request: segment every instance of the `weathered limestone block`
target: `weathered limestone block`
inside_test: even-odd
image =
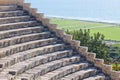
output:
[[[58,24],[50,24],[49,26],[50,30],[54,31],[55,32],[58,26],[56,25]]]
[[[1,74],[0,76],[0,80],[12,80],[13,77],[11,75],[7,75]]]
[[[56,31],[55,31],[57,36],[61,37],[62,39],[64,37],[65,31],[64,30],[56,29]]]
[[[19,17],[15,16],[17,17],[10,17],[4,18],[0,18],[0,24],[12,23],[17,22],[27,21],[31,20],[30,16],[19,16],[21,17],[17,16]]]
[[[96,55],[97,54],[93,53],[88,52],[86,56],[86,57],[89,61],[93,62],[96,56]]]
[[[105,73],[110,74],[112,70],[112,66],[110,65],[104,64],[102,67],[102,71]]]
[[[43,20],[42,18],[42,23],[44,26],[48,26],[49,28],[50,23],[50,19],[46,18],[44,18]]]
[[[23,51],[30,49],[36,48],[42,46],[44,46],[51,43],[51,44],[55,42],[53,41],[56,41],[56,38],[49,38],[51,39],[46,39],[34,41],[22,44],[17,45],[15,46],[16,45],[8,47],[1,50],[0,53],[0,57],[3,57],[11,55],[18,52]]]
[[[26,67],[22,64],[15,67],[13,67],[11,68],[6,70],[10,73],[8,74],[15,76],[23,72],[24,70],[25,72]]]
[[[34,28],[34,27],[38,25],[36,21],[27,21],[29,22],[24,22],[12,23],[4,24],[0,25],[0,31],[8,30],[15,29],[25,28],[30,27]]]
[[[24,6],[24,1],[26,0],[15,0],[18,6],[19,5]]]
[[[24,5],[22,6],[24,10],[29,11],[30,11],[31,7],[30,9],[31,4],[29,3],[25,3],[21,5]]]
[[[120,80],[120,72],[114,71],[110,71],[112,72],[108,74],[112,74],[110,75],[112,79],[113,80]]]
[[[0,6],[0,11],[12,11],[17,10],[17,6],[16,5],[12,5],[8,6],[6,5],[4,6]]]
[[[44,18],[44,13],[36,13],[35,17],[36,17],[37,20],[42,21]]]
[[[81,69],[82,69],[82,67],[86,65],[86,64],[83,63],[82,65],[82,63],[77,65],[72,65],[61,68],[56,70],[52,72],[50,72],[40,77],[39,79],[44,80],[47,78],[47,80],[57,80],[57,79],[62,77],[66,75],[77,71]],[[84,68],[85,68],[86,67],[84,67]],[[70,80],[70,79],[69,78],[69,80]],[[71,78],[71,80],[72,80],[72,79]]]
[[[5,12],[0,12],[0,18],[7,17],[20,16],[22,16],[24,13],[24,11],[18,10],[17,11],[13,11]]]
[[[1,5],[6,4],[17,4],[17,0],[0,0],[0,4],[3,4]]]
[[[82,80],[106,80],[105,75],[103,74],[99,74],[97,76],[93,76]]]
[[[75,49],[79,52],[80,41],[75,40],[71,40],[71,42],[70,43],[73,48],[74,49]]]
[[[29,74],[23,74],[19,76],[20,77],[16,79],[19,80],[34,80],[34,75],[32,74],[27,75]]]
[[[0,40],[0,48],[1,48],[13,45],[20,43],[26,42],[29,41],[41,39],[49,37],[50,32],[45,32],[41,33],[29,34],[26,36],[27,35],[19,36],[18,38],[18,36],[6,39]],[[37,30],[38,30],[38,29],[37,28]]]
[[[12,30],[5,31],[1,31],[0,34],[0,39],[5,39],[6,38],[18,36],[27,34],[41,32],[42,30],[42,28],[38,27],[31,27],[29,28],[25,28]],[[9,45],[9,43],[2,43],[1,46],[2,44],[5,45]]]
[[[46,63],[51,60],[52,61],[56,59],[59,59],[60,57],[55,55],[58,55],[55,53],[50,54],[52,55],[48,54],[42,56],[38,56],[34,58],[32,58],[23,62],[17,63],[19,64],[14,65],[9,69],[11,70],[8,70],[10,74],[15,75],[17,75],[23,72],[36,66],[42,64]],[[62,55],[61,58],[63,57]],[[64,53],[64,52],[63,51],[63,53]],[[58,52],[58,54],[59,54],[59,53]],[[66,56],[67,56],[67,55],[66,54]],[[20,65],[21,65],[21,66],[20,67]]]
[[[85,56],[89,53],[87,53],[88,49],[88,47],[80,46],[78,47],[79,53],[79,54],[84,56],[87,57]]]
[[[65,35],[67,34],[63,35],[63,40],[69,43],[72,41],[72,35],[67,35],[69,34]],[[62,36],[62,33],[61,34]]]
[[[91,69],[87,69],[75,72],[75,73],[69,75],[62,78],[62,80],[76,80],[81,79],[81,80],[92,75],[96,74],[97,70],[93,68],[89,68]]]
[[[104,64],[104,60],[103,59],[99,59],[95,58],[94,61],[94,65],[100,68],[102,68],[103,64]]]
[[[36,15],[37,11],[37,8],[31,8],[30,11],[31,16],[32,15]]]
[[[37,79],[39,76],[44,75],[46,73],[54,70],[63,66],[63,63],[65,61],[65,62],[68,62],[68,63],[64,64],[64,66],[68,65],[68,63],[71,64],[74,63],[74,62],[71,62],[71,58],[66,58],[64,61],[62,58],[61,60],[56,60],[56,61],[51,62],[36,67],[34,69],[31,69],[25,72],[26,75],[33,74],[34,75],[34,79]],[[72,58],[73,60],[74,58]],[[76,62],[76,61],[75,62]],[[77,67],[77,66],[76,67]]]

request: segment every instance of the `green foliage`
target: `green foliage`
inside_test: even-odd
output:
[[[113,64],[113,70],[118,71],[120,70],[120,48],[116,46],[113,47],[112,45],[111,48],[112,48],[110,53],[111,61]]]
[[[120,62],[120,48],[118,47],[113,47],[112,46],[113,50],[111,50],[110,55],[111,58],[113,63]],[[114,51],[114,52],[113,53],[113,51]]]
[[[120,64],[119,63],[115,63],[111,65],[113,66],[113,70],[118,71],[120,71]]]
[[[79,29],[81,30],[77,30],[71,31],[67,30],[66,33],[69,34],[73,35],[73,39],[81,41],[81,46],[87,46],[89,48],[89,52],[93,52],[96,53],[97,58],[99,58],[104,59],[106,63],[109,61],[109,50],[106,46],[104,42],[104,40],[105,36],[101,34],[98,32],[99,33],[94,33],[94,34],[92,37],[90,34],[90,30],[88,29],[83,29],[85,30]]]

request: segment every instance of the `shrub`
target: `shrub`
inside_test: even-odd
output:
[[[96,53],[96,57],[102,59],[104,59],[106,63],[108,63],[110,59],[109,58],[109,50],[104,42],[105,35],[104,37],[104,35],[99,33],[98,31],[98,33],[94,33],[94,34],[92,37],[90,34],[90,30],[88,29],[83,29],[85,30],[79,29],[81,30],[77,30],[71,31],[67,30],[66,33],[69,34],[73,35],[73,39],[81,41],[81,46],[87,46],[89,50],[89,52],[93,52]]]

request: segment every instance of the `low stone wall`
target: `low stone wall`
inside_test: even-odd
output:
[[[96,55],[97,54],[88,52],[88,47],[80,46],[80,41],[72,40],[72,36],[67,34],[66,35],[64,30],[57,29],[57,25],[56,24],[52,24],[50,23],[50,19],[44,18],[44,14],[42,13],[37,13],[37,9],[35,8],[31,8],[30,3],[24,3],[24,0],[0,0],[0,4],[15,4],[23,6],[23,9],[28,11],[31,15],[35,16],[37,20],[42,21],[43,25],[49,27],[49,29],[50,29],[56,33],[56,34],[62,38],[63,38],[64,41],[71,44],[72,47],[77,50],[77,52],[81,55],[85,56],[87,60],[88,60],[94,64],[96,66],[100,68],[101,68],[101,69],[105,74],[109,75],[112,79],[113,80],[120,80],[120,72],[114,71],[112,71],[112,67],[113,66],[104,64],[104,60],[100,59],[98,59],[97,60]]]

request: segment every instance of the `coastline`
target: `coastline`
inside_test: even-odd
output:
[[[51,18],[51,23],[58,24],[61,29],[63,29],[63,28],[67,30],[68,29],[72,30],[82,28],[84,28],[84,26],[89,26],[85,28],[91,28],[92,29],[92,33],[100,32],[101,33],[105,35],[106,37],[107,35],[106,40],[106,41],[110,42],[109,41],[113,43],[113,42],[118,43],[119,40],[120,42],[120,38],[118,36],[120,33],[120,24],[114,23],[105,22],[97,21],[85,20],[73,19],[69,18],[57,17],[49,17],[47,18]],[[80,24],[79,22],[80,20]],[[113,27],[115,28],[112,28]],[[96,29],[93,29],[94,28]]]
[[[47,16],[47,18],[53,19],[51,18],[55,19],[59,19],[72,20],[81,21],[86,22],[99,23],[105,24],[118,25],[120,26],[120,23],[117,23],[108,21],[104,21],[100,20],[101,21],[96,20],[92,20],[82,19],[77,19],[73,18],[61,17],[57,16],[53,17]]]

